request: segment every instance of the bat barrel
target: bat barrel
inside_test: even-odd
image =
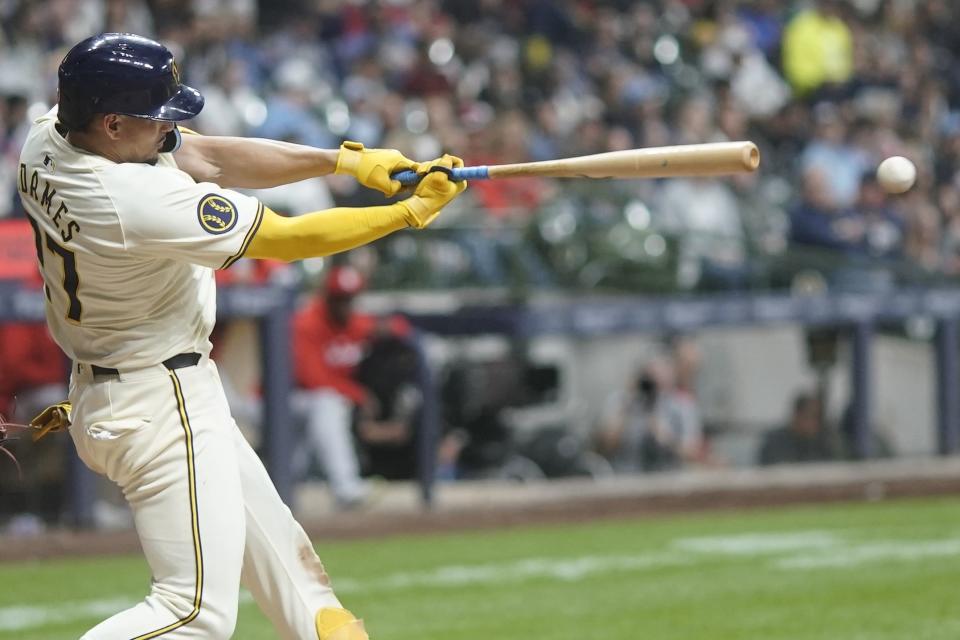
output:
[[[760,164],[760,153],[758,147],[753,142],[746,142],[743,147],[743,164],[745,169],[752,171],[756,170]]]
[[[755,171],[760,165],[760,151],[753,142],[745,141],[686,145],[671,148],[674,153],[666,152],[667,162],[663,165],[664,177],[687,175],[692,176],[710,176],[729,175]]]
[[[753,142],[738,141],[718,143],[692,144],[617,151],[578,157],[519,164],[494,165],[489,168],[491,178],[502,178],[531,175],[562,178],[653,178],[719,176],[756,171],[760,162],[759,150]]]

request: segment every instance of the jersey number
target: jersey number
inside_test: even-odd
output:
[[[45,241],[47,249],[55,253],[62,259],[64,268],[63,287],[69,299],[69,306],[67,317],[71,321],[79,323],[82,311],[82,305],[78,297],[79,279],[76,268],[76,260],[75,253],[61,246],[49,235],[41,232],[38,225],[31,216],[26,216],[33,229],[38,260],[41,266],[44,266],[43,237]],[[49,290],[45,287],[49,299]]]

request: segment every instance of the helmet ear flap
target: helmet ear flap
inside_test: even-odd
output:
[[[58,91],[58,121],[70,131],[80,131],[85,130],[93,115],[93,112],[83,106],[81,101],[74,99],[66,92],[62,91]]]
[[[177,125],[175,123],[173,129],[167,133],[160,151],[164,153],[171,153],[176,151],[180,148],[182,141],[182,135]]]

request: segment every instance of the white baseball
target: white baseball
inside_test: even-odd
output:
[[[877,179],[879,183],[886,192],[894,194],[903,193],[912,187],[916,179],[917,171],[913,162],[903,156],[891,156],[881,162],[877,170]]]

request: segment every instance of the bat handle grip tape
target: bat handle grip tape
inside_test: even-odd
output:
[[[474,166],[468,167],[453,168],[450,173],[449,178],[454,181],[471,180],[481,180],[489,178],[488,166]],[[418,183],[422,177],[412,170],[405,170],[393,174],[391,177],[405,185],[412,185]]]

